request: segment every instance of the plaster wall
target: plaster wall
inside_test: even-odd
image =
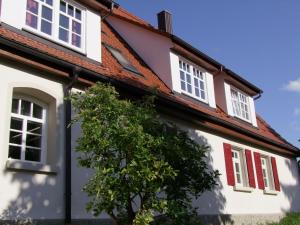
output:
[[[49,75],[39,71],[26,68],[21,65],[12,64],[2,59],[0,62],[0,72],[1,76],[0,89],[0,100],[1,104],[0,115],[3,119],[0,128],[0,181],[1,185],[0,192],[0,220],[9,219],[22,219],[26,218],[35,219],[58,219],[63,218],[64,214],[63,202],[64,194],[63,187],[64,183],[63,174],[64,143],[62,138],[64,133],[63,94],[63,87],[61,83],[53,80],[47,79]],[[48,126],[49,140],[47,144],[47,155],[46,166],[35,164],[30,165],[32,168],[36,166],[45,171],[29,171],[22,169],[24,164],[15,160],[15,169],[7,168],[10,119],[10,115],[13,92],[17,91],[27,96],[31,96],[48,104],[49,108],[48,120],[52,124]]]

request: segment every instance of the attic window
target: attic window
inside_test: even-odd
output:
[[[109,51],[123,67],[127,70],[137,74],[141,75],[139,71],[131,64],[127,58],[125,58],[125,57],[120,50],[114,48],[110,46],[105,45],[107,46],[106,47]]]

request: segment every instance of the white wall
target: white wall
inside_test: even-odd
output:
[[[64,195],[63,167],[64,147],[62,138],[64,131],[63,110],[62,106],[63,102],[63,90],[61,84],[39,76],[48,75],[42,72],[37,73],[35,70],[26,70],[21,67],[17,68],[1,60],[0,65],[1,82],[0,83],[0,99],[1,105],[0,114],[2,121],[0,128],[0,181],[1,185],[0,192],[0,219],[8,219],[29,218],[40,219],[44,218],[55,219],[63,218],[64,214],[64,208],[63,203]],[[6,164],[8,157],[9,126],[10,122],[10,113],[13,90],[14,87],[26,87],[45,92],[52,96],[55,100],[56,104],[55,110],[57,115],[57,120],[52,123],[56,136],[52,145],[48,145],[49,159],[47,163],[52,164],[53,168],[56,168],[57,175],[41,174],[36,172],[10,171],[6,170]],[[34,96],[38,98],[43,96]]]
[[[292,211],[300,212],[300,179],[299,170],[297,166],[296,159],[287,158],[273,153],[267,152],[267,149],[259,148],[236,141],[226,137],[219,136],[214,133],[210,133],[205,131],[201,131],[201,127],[193,127],[193,125],[177,121],[183,128],[188,130],[192,137],[200,143],[204,143],[210,147],[210,151],[208,155],[209,162],[210,167],[219,170],[221,174],[219,181],[220,185],[212,192],[205,192],[195,203],[199,208],[199,214],[216,214],[220,213],[229,214],[274,214]],[[224,156],[223,143],[227,143],[237,147],[251,150],[252,152],[258,152],[270,156],[276,157],[279,178],[281,187],[281,191],[276,195],[267,195],[261,190],[256,187],[253,192],[250,193],[234,191],[232,186],[227,185],[225,162]],[[255,176],[257,186],[257,180],[256,171],[253,158],[253,165]]]
[[[112,17],[108,17],[109,22],[125,40],[141,57],[150,67],[164,82],[172,90],[171,66],[170,61],[170,49],[173,45],[170,39],[161,35],[155,33],[116,18]]]

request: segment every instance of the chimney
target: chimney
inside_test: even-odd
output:
[[[158,24],[158,29],[161,31],[166,32],[171,34],[173,33],[172,22],[172,14],[169,12],[164,10],[157,14]]]

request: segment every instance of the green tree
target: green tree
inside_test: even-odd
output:
[[[206,157],[207,148],[192,140],[186,132],[181,130],[173,124],[161,119],[155,109],[154,102],[154,97],[147,97],[137,101],[131,101],[127,99],[121,99],[117,91],[110,85],[98,83],[82,93],[77,93],[70,96],[76,112],[75,121],[80,122],[82,130],[82,135],[78,140],[76,151],[81,153],[78,159],[80,166],[92,169],[93,173],[83,189],[91,199],[87,205],[87,210],[93,212],[96,216],[105,211],[112,218],[116,225],[135,225],[166,224],[170,222],[177,225],[196,225],[196,210],[191,206],[192,198],[200,196],[203,191],[210,190],[216,185],[215,179],[219,175],[217,171],[209,171],[207,166]]]

